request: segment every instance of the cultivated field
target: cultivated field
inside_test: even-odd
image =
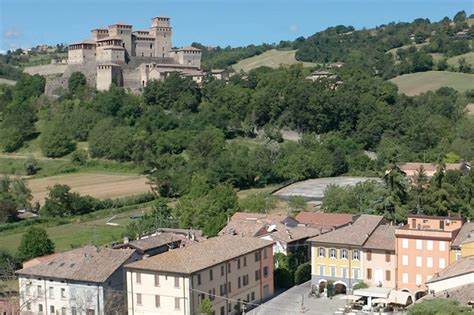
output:
[[[28,179],[28,185],[32,192],[35,201],[37,200],[43,203],[48,192],[47,188],[57,184],[62,184],[70,186],[72,191],[77,192],[82,195],[89,195],[98,198],[117,198],[134,195],[146,192],[150,190],[146,177],[137,175],[117,175],[97,173],[77,173],[40,178]]]
[[[461,92],[474,88],[474,74],[469,74],[452,72],[442,71],[427,71],[429,72],[424,72],[408,74],[396,77],[390,80],[398,86],[400,92],[410,96],[417,95],[429,91],[434,91],[442,87],[450,87]]]
[[[311,67],[317,64],[306,62],[300,62],[295,59],[296,50],[288,50],[282,51],[273,49],[265,52],[259,55],[244,59],[232,66],[234,70],[238,72],[242,70],[246,72],[261,66],[265,66],[273,68],[277,68],[282,65],[290,65],[300,63],[307,67]]]

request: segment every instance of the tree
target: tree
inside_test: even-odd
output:
[[[245,198],[239,200],[240,209],[246,212],[252,212],[265,213],[270,211],[276,208],[276,198],[270,194],[266,193],[255,193],[251,194]]]
[[[49,239],[47,234],[45,230],[41,228],[32,226],[28,229],[22,237],[20,245],[18,249],[18,255],[19,259],[23,262],[39,256],[44,256],[50,254],[54,252],[54,246],[53,242]]]
[[[25,171],[27,175],[33,175],[37,173],[38,168],[36,159],[32,156],[27,156],[29,157],[25,160],[24,165]]]
[[[31,191],[27,185],[24,179],[19,177],[15,177],[11,182],[10,187],[10,192],[16,203],[19,208],[23,209],[27,209],[31,208],[31,201],[33,198]]]
[[[61,121],[57,120],[49,123],[42,134],[40,140],[40,146],[42,151],[45,156],[55,158],[63,156],[71,152],[76,148],[76,144],[70,131],[68,127]]]
[[[69,94],[74,95],[81,91],[86,87],[87,83],[87,82],[86,78],[82,72],[81,72],[75,71],[77,72],[73,72],[69,78],[68,83]]]
[[[407,190],[405,178],[404,174],[397,164],[391,163],[388,167],[386,173],[383,178],[385,185],[385,189],[383,198],[381,202],[378,206],[379,210],[383,212],[387,217],[395,221],[395,222],[404,220],[406,216],[406,204],[408,195],[407,194]]]
[[[304,263],[298,266],[295,272],[295,283],[297,284],[301,284],[310,280],[311,278],[311,265],[308,261],[307,263]]]
[[[360,282],[356,283],[353,287],[353,290],[364,289],[369,287],[366,283],[362,282]]]
[[[467,17],[466,13],[463,9],[462,11],[457,12],[454,17],[453,20],[456,23],[461,23],[466,21],[466,17]]]
[[[288,203],[293,212],[306,209],[307,205],[307,203],[303,196],[291,196],[289,199]]]
[[[436,298],[438,299],[426,300],[415,304],[408,309],[408,315],[445,315],[470,314],[472,310],[468,307],[461,306],[458,301],[451,299]]]
[[[199,305],[198,311],[199,315],[212,315],[212,303],[209,298],[204,298]]]
[[[9,194],[4,192],[0,192],[0,223],[3,223],[15,221],[17,217],[17,211],[18,207],[16,202],[14,198]]]
[[[88,157],[88,153],[86,150],[82,149],[77,149],[71,154],[70,159],[72,163],[80,165],[84,165],[87,163]]]
[[[66,185],[56,184],[52,187],[48,187],[49,193],[45,200],[45,203],[41,210],[41,214],[48,216],[59,217],[67,216],[72,214],[71,206],[73,201],[73,195],[70,191],[71,188]]]
[[[464,57],[460,57],[462,58],[458,58],[459,70],[461,72],[466,73],[470,73],[471,71],[471,66],[466,60]]]

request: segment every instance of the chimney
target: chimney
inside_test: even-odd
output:
[[[448,210],[448,217],[451,217],[451,212],[452,211]]]
[[[129,242],[130,241],[128,236],[124,236],[126,237],[123,237],[123,244],[128,244]]]

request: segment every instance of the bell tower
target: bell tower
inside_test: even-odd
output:
[[[169,53],[171,50],[171,43],[172,29],[170,25],[170,17],[153,17],[152,20],[152,26],[150,30],[150,35],[155,38],[154,53],[154,57],[169,57]]]

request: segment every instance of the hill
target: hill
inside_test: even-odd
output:
[[[271,49],[259,55],[244,59],[240,61],[236,64],[231,67],[238,72],[242,70],[246,72],[261,66],[265,66],[273,68],[277,68],[281,65],[290,65],[298,63],[302,63],[304,67],[309,67],[316,66],[316,63],[306,62],[300,62],[296,60],[295,56],[296,50],[281,50]]]
[[[426,71],[428,72],[423,72],[407,74],[396,77],[390,80],[398,86],[400,92],[410,96],[417,95],[429,91],[433,91],[443,87],[450,87],[460,92],[463,92],[474,87],[474,74],[469,74],[452,72],[442,71]]]

